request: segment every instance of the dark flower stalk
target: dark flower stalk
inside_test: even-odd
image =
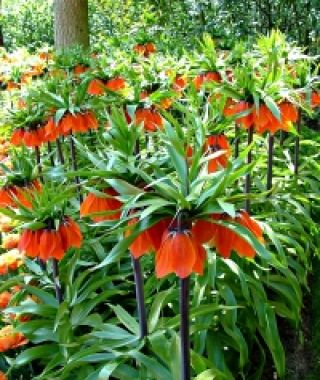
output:
[[[181,361],[181,380],[191,380],[190,352],[190,332],[189,309],[189,304],[190,282],[190,276],[180,279],[180,339]],[[182,211],[178,214],[177,223],[177,231],[182,233],[191,227],[188,223],[186,219],[186,213]]]
[[[34,148],[36,160],[37,165],[40,176],[41,176],[42,172],[41,158],[39,146],[35,146]]]
[[[49,153],[51,166],[53,167],[55,166],[54,162],[54,158],[52,154],[52,147],[50,142],[47,143],[48,153]]]
[[[239,127],[237,123],[235,123],[235,127],[234,144],[234,158],[238,158],[239,154],[239,147],[240,139],[239,132]]]
[[[71,131],[70,136],[70,144],[71,160],[72,168],[75,173],[78,169],[76,154],[76,150],[74,141],[73,136]],[[80,184],[80,180],[79,176],[75,176],[75,183],[77,186],[77,190],[80,203],[82,203],[83,199],[83,197],[81,193]]]
[[[137,304],[138,314],[140,329],[140,339],[144,338],[148,335],[147,318],[145,305],[144,294],[144,289],[143,276],[140,261],[140,259],[135,259],[132,255],[132,265],[134,274],[135,286],[136,300]]]
[[[248,173],[245,178],[245,194],[249,195],[251,191],[251,175]],[[253,141],[253,136],[254,130],[252,126],[248,129],[248,147]],[[245,210],[248,212],[250,212],[250,201],[251,200],[247,199],[245,201]],[[252,151],[250,150],[247,157],[247,164],[250,164],[252,161]]]
[[[294,161],[294,174],[297,176],[299,174],[299,170],[300,148],[300,142],[301,124],[301,114],[299,113],[297,124],[297,132],[298,134],[295,139]]]
[[[132,264],[134,276],[135,283],[136,303],[137,301],[138,316],[140,328],[140,339],[142,339],[148,335],[147,318],[144,296],[144,289],[143,274],[140,262],[140,258],[136,259],[131,255]],[[137,160],[139,159],[140,149],[139,140],[137,140],[134,150],[135,155]]]
[[[52,263],[53,277],[55,288],[56,298],[60,305],[63,301],[63,299],[62,292],[59,280],[59,271],[58,262],[56,259],[52,259]]]
[[[268,157],[267,176],[267,190],[270,190],[272,187],[273,167],[273,159],[274,141],[274,134],[270,133],[269,135],[268,142]]]
[[[60,138],[58,138],[56,139],[56,143],[58,159],[61,165],[64,165],[65,161],[63,152],[61,143]]]

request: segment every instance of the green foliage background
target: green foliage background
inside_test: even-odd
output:
[[[145,32],[152,36],[161,37],[163,45],[170,49],[182,46],[176,42],[182,42],[184,47],[193,46],[196,38],[207,32],[221,39],[221,43],[226,47],[232,46],[234,42],[240,38],[253,38],[258,34],[265,33],[274,28],[278,28],[285,33],[300,46],[306,46],[313,52],[319,52],[320,25],[318,21],[320,17],[320,2],[316,0],[261,0],[257,1],[249,0],[232,1],[224,0],[172,0],[168,1],[160,0],[153,1],[149,0],[89,0],[91,35],[92,44],[101,43],[111,36],[115,44],[124,43],[130,36]],[[6,48],[14,49],[20,46],[27,46],[32,50],[44,44],[53,44],[53,21],[52,0],[22,0],[18,1],[4,0],[2,22]]]

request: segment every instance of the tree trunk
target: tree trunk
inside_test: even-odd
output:
[[[3,27],[1,23],[0,26],[0,47],[3,47],[4,45],[3,29]],[[0,0],[0,17],[2,14],[2,0]]]
[[[87,48],[89,47],[89,38],[88,15],[88,0],[55,0],[54,6],[55,28],[55,47],[58,49],[63,49],[77,45]]]

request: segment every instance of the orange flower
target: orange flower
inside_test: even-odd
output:
[[[162,129],[164,124],[164,121],[160,113],[155,110],[148,108],[138,108],[135,113],[135,124],[138,125],[142,124],[144,128],[145,131],[153,132],[157,130],[158,129]]]
[[[246,115],[235,118],[235,122],[245,128],[249,128],[253,125],[254,121],[253,113],[249,110],[253,107],[251,103],[244,101],[240,101],[236,103],[232,101],[228,101],[226,105],[223,112],[224,116],[228,117],[232,116],[236,116],[241,113],[247,113]]]
[[[295,106],[287,102],[285,102],[278,105],[280,112],[280,121],[274,116],[269,108],[264,104],[261,105],[258,110],[254,110],[254,123],[258,132],[263,133],[267,131],[273,134],[280,130],[288,131],[289,123],[297,121],[298,117],[298,112]]]
[[[32,231],[27,229],[22,234],[21,239],[20,239],[18,248],[20,252],[24,252],[27,256],[32,257],[37,257],[39,254],[39,246],[40,242],[41,230]]]
[[[10,206],[8,207],[15,205],[15,203],[12,197],[15,193],[15,187],[13,186],[6,186],[0,189],[0,207],[5,207]]]
[[[0,380],[8,380],[7,376],[1,371],[0,372]]]
[[[78,224],[74,222],[71,218],[67,217],[66,217],[62,224],[60,226],[58,231],[61,235],[62,243],[64,251],[66,251],[70,248],[80,248],[81,246],[83,237]]]
[[[39,243],[39,254],[38,256],[41,260],[46,261],[51,258],[55,258],[57,260],[61,260],[63,257],[65,252],[64,249],[60,233],[58,231],[46,229],[41,231]]]
[[[172,85],[173,90],[180,92],[187,86],[187,80],[185,76],[181,75],[177,75]]]
[[[319,93],[315,91],[313,93],[312,91],[311,98],[311,106],[312,108],[317,107],[319,107],[320,105],[320,93]]]
[[[72,113],[66,113],[60,121],[58,126],[59,134],[65,136],[71,133],[83,133],[87,132],[91,129],[98,129],[98,122],[95,116],[92,111],[88,111],[84,113],[70,114]],[[52,129],[52,123],[48,128]]]
[[[14,331],[13,326],[11,325],[7,325],[0,330],[0,352],[5,352],[11,349],[13,349],[19,347],[28,343],[28,340],[21,333]]]
[[[6,291],[2,293],[0,293],[0,309],[5,309],[8,305],[10,301],[11,297],[12,299],[12,294],[10,292]]]
[[[212,135],[207,138],[205,145],[205,150],[207,154],[216,152],[223,151],[221,155],[208,161],[208,173],[212,173],[216,171],[221,167],[225,168],[231,155],[231,149],[228,141],[226,137],[222,134],[220,135]]]
[[[28,147],[32,147],[41,146],[45,141],[45,132],[44,128],[40,127],[38,128],[33,130],[25,131],[23,135],[23,143]]]
[[[78,64],[80,65],[75,66],[73,70],[73,71],[75,75],[79,75],[85,73],[87,70],[88,72],[89,67],[84,65]]]
[[[206,73],[202,73],[198,75],[194,78],[193,83],[197,91],[200,91],[201,87],[205,84],[209,82],[221,82],[221,75],[217,72],[208,72]]]
[[[18,247],[18,244],[20,239],[20,235],[18,234],[10,234],[3,238],[2,243],[2,247],[5,249],[10,250]]]
[[[183,232],[172,231],[165,234],[160,248],[156,253],[156,276],[159,278],[163,277],[171,273],[176,273],[177,276],[181,278],[186,278],[194,272],[199,274],[203,273],[204,264],[206,256],[206,253],[204,249],[198,242],[194,236],[190,231],[187,230]]]
[[[123,78],[119,76],[109,80],[106,82],[105,87],[111,91],[118,91],[123,89],[126,87],[126,83],[124,79]]]
[[[19,250],[15,248],[8,251],[1,255],[1,259],[5,262],[9,270],[15,271],[16,270],[23,264],[23,257],[19,251]]]
[[[89,95],[100,96],[98,95],[103,95],[105,91],[105,86],[102,80],[98,79],[94,79],[90,81],[87,91]]]
[[[156,52],[156,46],[151,42],[148,43],[135,45],[133,49],[137,54],[142,55],[147,58],[151,54]]]
[[[218,253],[225,258],[229,258],[232,251],[236,251],[238,255],[251,258],[255,257],[256,252],[252,246],[243,238],[227,227],[214,223],[214,220],[229,221],[237,223],[249,230],[260,242],[264,242],[262,229],[256,221],[250,217],[246,211],[241,210],[235,218],[233,218],[226,214],[212,214],[212,220],[213,222],[200,220],[196,222],[192,229],[192,231],[197,240],[203,244],[207,243],[210,245],[215,246]]]
[[[19,247],[20,252],[25,252],[26,255],[30,257],[38,257],[45,261],[52,258],[59,260],[63,258],[66,251],[71,247],[80,248],[82,243],[82,235],[79,227],[70,217],[65,217],[58,230],[50,229],[41,229],[34,231],[26,229],[23,233],[19,243]]]
[[[13,130],[10,141],[12,145],[19,146],[23,144],[25,131],[21,128],[18,128]]]
[[[80,207],[80,217],[88,216],[92,215],[91,219],[97,222],[108,220],[119,220],[121,213],[120,209],[123,204],[114,197],[120,195],[113,189],[110,188],[102,191],[109,196],[107,197],[99,197],[92,193],[89,193],[82,203]],[[108,215],[93,215],[91,214],[102,213],[107,211]]]
[[[166,218],[157,223],[140,233],[133,242],[130,246],[129,249],[133,257],[137,259],[143,255],[159,249],[161,245],[162,238],[164,231],[169,227],[169,222]],[[128,226],[134,226],[138,222],[139,218],[133,218],[128,222]],[[126,230],[126,236],[130,236],[130,230]]]
[[[56,125],[53,117],[52,117],[46,122],[48,123],[44,126],[45,136],[45,140],[48,141],[54,141],[58,138],[60,133],[59,132],[58,126]]]
[[[144,52],[145,57],[147,57],[151,54],[156,52],[156,46],[151,42],[149,42],[145,44],[145,54]]]

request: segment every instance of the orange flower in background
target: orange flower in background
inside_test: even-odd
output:
[[[61,223],[58,230],[52,229],[41,229],[34,231],[28,229],[23,232],[18,247],[20,252],[25,252],[26,255],[33,258],[38,257],[46,262],[49,258],[54,258],[60,261],[64,256],[65,252],[70,248],[80,248],[82,243],[82,235],[79,227],[70,217],[66,217]]]
[[[24,145],[28,147],[33,147],[40,146],[46,141],[45,136],[45,132],[44,128],[40,127],[39,128],[31,130],[26,130],[22,128],[15,129],[12,134],[11,137],[10,141],[12,145],[19,146]]]
[[[80,65],[75,66],[73,70],[73,71],[75,75],[79,75],[84,73],[89,70],[89,67],[84,65],[78,64]]]
[[[119,76],[111,79],[106,82],[105,86],[108,90],[113,91],[118,91],[123,89],[126,87],[126,83],[124,79],[125,78],[123,78]]]
[[[147,108],[138,108],[135,113],[135,124],[138,125],[142,124],[144,128],[145,131],[154,132],[158,129],[162,129],[164,124],[164,121],[160,113],[153,109]]]
[[[28,341],[24,336],[23,334],[16,331],[14,329],[12,325],[10,325],[3,327],[0,331],[0,352],[5,352],[11,349],[14,349],[28,343]]]
[[[222,134],[220,135],[212,135],[207,138],[205,145],[205,153],[209,154],[221,151],[221,155],[215,158],[212,158],[208,163],[208,173],[212,173],[216,171],[221,167],[224,168],[227,166],[229,159],[231,155],[231,150],[230,145],[226,136]]]
[[[142,55],[147,58],[148,57],[153,53],[157,52],[156,51],[156,46],[151,42],[148,43],[135,45],[133,49],[137,54]]]
[[[186,76],[181,75],[177,75],[172,85],[173,90],[180,92],[184,90],[187,85],[187,80]]]
[[[224,116],[229,117],[236,117],[235,122],[245,128],[249,128],[253,125],[254,121],[252,110],[251,110],[253,106],[251,103],[244,101],[234,102],[229,100],[226,105],[223,111]],[[243,113],[246,115],[237,117],[237,115]]]
[[[120,195],[113,189],[109,188],[102,191],[109,197],[100,197],[92,193],[88,194],[82,203],[80,207],[80,217],[89,216],[94,222],[99,222],[109,220],[118,220],[121,215],[121,211],[122,203],[114,197]],[[103,213],[107,213],[104,215],[92,215],[98,213]]]
[[[85,133],[90,130],[94,130],[98,128],[98,122],[93,112],[91,111],[85,111],[87,112],[74,114],[66,113],[59,122],[58,124],[55,123],[54,118],[50,118],[44,128],[46,141],[53,141],[57,139],[60,135],[65,136],[69,135],[71,133]]]
[[[105,86],[103,81],[99,79],[94,79],[90,81],[87,91],[89,95],[90,95],[96,96],[103,95],[105,91]]]
[[[0,215],[0,232],[6,233],[10,232],[13,228],[14,224],[11,218],[8,217],[4,215]]]
[[[12,294],[10,292],[6,291],[1,293],[0,294],[0,309],[5,309],[8,305],[12,297]]]
[[[195,272],[202,275],[206,256],[205,249],[199,244],[195,236],[189,231],[187,230],[183,232],[172,231],[165,234],[161,245],[156,254],[156,277],[161,278],[171,273],[175,273],[179,278],[185,278]]]
[[[209,82],[221,82],[221,75],[217,72],[208,72],[206,73],[202,73],[198,75],[194,78],[193,83],[197,91],[200,91],[201,87],[205,84]]]
[[[20,239],[20,235],[18,234],[10,234],[6,236],[5,236],[2,241],[2,247],[5,249],[10,250],[18,247],[18,244]]]
[[[14,271],[18,269],[23,263],[23,256],[19,251],[19,250],[15,248],[3,253],[0,257],[0,261],[3,261],[9,270]],[[19,241],[20,243],[20,238]]]
[[[0,380],[8,380],[7,376],[1,371],[0,372]]]
[[[13,186],[6,186],[0,189],[0,207],[4,207],[16,205],[12,197],[13,194],[15,194],[15,187]]]
[[[149,42],[145,44],[145,51],[144,55],[147,57],[151,54],[156,52],[156,47],[154,43],[150,42]]]
[[[312,108],[319,107],[320,105],[320,93],[319,93],[315,91],[311,93],[311,106]]]

